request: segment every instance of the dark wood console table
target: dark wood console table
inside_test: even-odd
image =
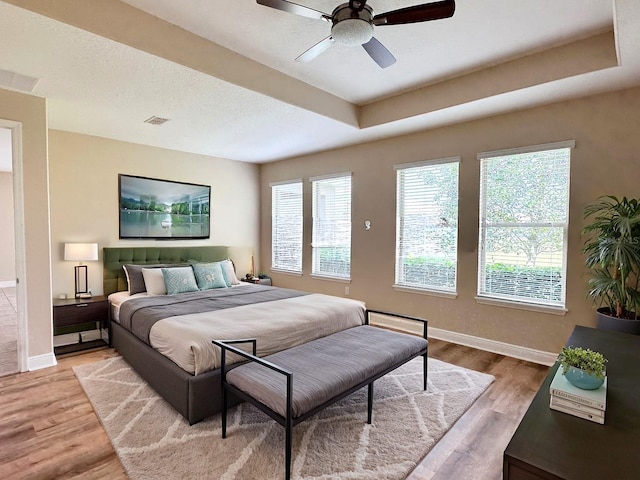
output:
[[[577,326],[566,344],[585,347],[601,352],[608,360],[607,368],[608,382],[607,405],[604,425],[599,424],[549,409],[549,386],[557,368],[557,364],[552,368],[513,436],[504,453],[503,480],[634,480],[640,478],[640,336]]]

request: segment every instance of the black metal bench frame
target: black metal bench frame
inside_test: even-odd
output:
[[[285,428],[285,480],[289,480],[291,473],[293,427],[340,400],[350,395],[364,386],[368,386],[367,417],[367,423],[372,424],[373,386],[373,382],[418,356],[423,356],[423,389],[427,390],[427,351],[428,347],[397,364],[380,372],[298,417],[293,418],[292,411],[293,373],[270,362],[256,356],[257,339],[238,339],[221,341],[213,340],[212,342],[221,349],[222,426],[222,439],[226,438],[228,402],[227,397],[230,392],[253,405],[265,413]],[[286,377],[286,416],[281,415],[243,391],[226,382],[227,372],[241,364],[237,364],[230,367],[226,366],[226,354],[227,350],[246,359],[278,372]],[[423,323],[423,338],[427,340],[427,327],[428,321],[420,318],[381,311],[367,309],[365,315],[365,325],[370,325],[370,314],[376,314],[394,317]],[[252,355],[231,345],[252,343]]]

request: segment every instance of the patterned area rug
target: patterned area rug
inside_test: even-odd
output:
[[[293,478],[303,480],[350,479],[403,479],[494,380],[492,376],[465,369],[432,359],[428,361],[428,390],[422,391],[422,358],[417,358],[375,382],[372,426],[366,423],[366,387],[294,428]],[[103,425],[129,477],[135,480],[186,479],[259,480],[284,478],[284,429],[254,407],[244,404],[230,409],[227,439],[221,440],[219,414],[192,427],[149,387],[120,356],[73,368]]]

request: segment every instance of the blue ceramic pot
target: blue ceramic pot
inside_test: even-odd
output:
[[[589,390],[594,390],[600,388],[604,382],[604,378],[597,378],[597,377],[577,368],[570,366],[564,374],[566,378],[570,383],[578,388]]]

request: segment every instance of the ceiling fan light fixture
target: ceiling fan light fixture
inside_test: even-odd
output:
[[[332,25],[331,35],[335,42],[342,45],[351,46],[361,45],[367,43],[373,37],[373,25],[367,21],[359,18],[348,18]]]
[[[368,55],[382,68],[387,68],[396,62],[395,56],[373,35],[374,26],[395,25],[432,21],[451,17],[455,12],[455,0],[439,0],[390,11],[375,16],[373,10],[367,3],[367,0],[351,0],[336,7],[330,15],[314,9],[295,3],[290,0],[256,0],[258,4],[282,11],[332,23],[331,35],[317,43],[296,58],[296,61],[307,62],[317,57],[334,43],[349,46],[362,46]]]

